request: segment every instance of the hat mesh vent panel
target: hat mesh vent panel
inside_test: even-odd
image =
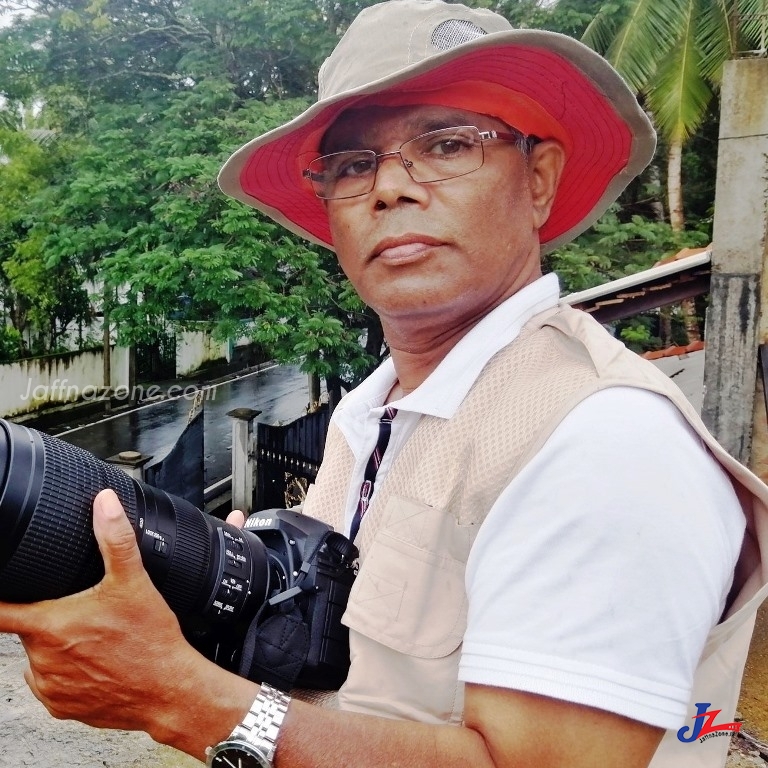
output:
[[[433,46],[440,50],[448,50],[465,43],[478,38],[488,33],[470,21],[458,19],[451,19],[441,23],[433,30],[431,40]]]

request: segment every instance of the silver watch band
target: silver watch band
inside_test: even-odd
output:
[[[290,696],[262,682],[261,688],[248,713],[243,720],[232,732],[231,739],[242,739],[266,752],[266,759],[271,763],[275,753],[278,734],[290,702]]]

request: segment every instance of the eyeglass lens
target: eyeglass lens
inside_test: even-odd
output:
[[[416,137],[402,144],[398,151],[380,154],[367,150],[338,152],[318,158],[310,163],[307,174],[318,197],[325,199],[339,199],[364,195],[373,189],[377,170],[382,159],[398,155],[413,180],[422,183],[436,182],[468,174],[480,168],[483,163],[483,144],[479,130],[473,126],[463,126],[433,131]]]

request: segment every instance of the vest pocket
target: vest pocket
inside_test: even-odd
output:
[[[363,559],[361,569],[353,587],[343,621],[353,632],[357,632],[398,652],[425,659],[447,657],[461,645],[466,626],[467,602],[464,583],[465,566],[470,546],[470,529],[457,524],[452,515],[417,501],[393,495],[389,498],[377,532]]]

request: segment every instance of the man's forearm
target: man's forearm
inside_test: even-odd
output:
[[[446,768],[471,765],[477,768],[492,768],[493,764],[482,736],[476,731],[469,728],[446,725],[432,725],[388,719],[318,707],[294,700],[290,705],[278,743],[275,763],[278,768],[360,768],[393,768],[398,765],[407,768]]]
[[[646,768],[663,734],[662,730],[609,712],[533,694],[484,686],[468,685],[466,691],[465,726],[433,725],[385,718],[319,707],[295,700],[291,702],[278,739],[275,761],[276,768],[395,768],[449,768],[453,766],[486,768]],[[238,682],[239,691],[221,691],[229,706],[214,703],[207,710],[208,731],[201,722],[201,733],[205,732],[210,743],[225,738],[246,713],[257,690],[253,684]],[[201,758],[207,745],[193,734],[185,738],[186,750]],[[202,697],[198,706],[206,709]]]
[[[194,669],[190,668],[186,677],[175,685],[175,701],[161,710],[155,710],[152,725],[147,730],[153,739],[196,757],[204,762],[206,748],[227,738],[235,727],[246,715],[259,690],[258,685],[244,678],[228,673],[202,657],[193,662]]]
[[[29,604],[0,604],[0,631],[20,635],[31,664],[25,676],[34,694],[55,717],[78,720],[96,727],[147,731],[154,739],[204,760],[206,748],[226,738],[244,718],[259,691],[258,685],[216,666],[186,643],[176,618],[145,572],[132,528],[113,491],[98,495],[94,507],[94,530],[105,564],[105,578],[91,589],[53,601]],[[615,766],[638,768],[646,767],[660,738],[661,730],[611,713],[518,691],[468,684],[465,689],[464,727],[415,723],[320,708],[297,701],[291,702],[277,746],[277,768],[412,766],[422,768],[472,765],[481,768],[587,768]]]
[[[276,768],[326,768],[403,766],[424,768],[473,765],[481,768],[493,766],[481,735],[472,729],[445,725],[432,725],[382,718],[315,706],[293,699],[280,732],[275,760]],[[155,739],[205,761],[206,748],[226,738],[247,713],[258,692],[257,685],[201,660],[178,693],[188,700],[166,713],[157,713],[156,725],[149,734]]]

